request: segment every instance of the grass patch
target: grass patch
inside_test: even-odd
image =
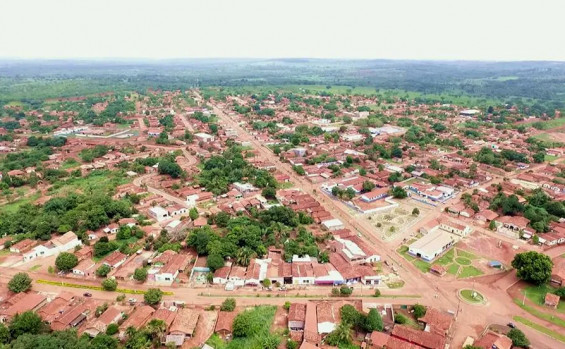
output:
[[[408,246],[403,245],[398,249],[397,250],[398,253],[403,256],[406,260],[411,261],[415,260],[415,257],[411,256],[408,252],[409,249]]]
[[[439,264],[445,266],[453,262],[454,256],[454,251],[455,250],[451,249],[450,250],[438,259],[437,262]]]
[[[466,300],[471,303],[483,303],[484,301],[484,297],[479,292],[467,289],[460,291],[460,295]],[[473,294],[475,294],[475,297],[473,297]]]
[[[118,288],[116,291],[107,291],[102,288],[102,286],[96,286],[77,284],[65,282],[61,282],[39,279],[35,281],[41,284],[45,284],[57,286],[73,288],[95,290],[97,291],[114,292],[132,294],[144,294],[147,292],[144,290],[138,290]],[[173,295],[173,292],[163,291],[163,295]]]
[[[34,267],[29,268],[29,271],[33,271],[32,272],[37,270],[41,268],[43,266],[40,264],[36,265],[32,266]]]
[[[457,257],[455,260],[458,264],[466,266],[471,264],[471,260],[467,258],[463,257]]]
[[[36,193],[29,195],[29,196],[17,199],[10,203],[8,203],[0,207],[0,212],[3,213],[10,214],[14,213],[23,205],[32,203],[41,197],[41,193],[40,192],[36,192]]]
[[[125,176],[125,174],[120,171],[100,170],[94,170],[84,177],[73,177],[56,182],[48,191],[49,196],[50,195],[81,192],[86,194],[98,192],[101,193],[108,193],[115,189],[118,186],[129,183],[132,179]]]
[[[457,249],[457,255],[458,257],[462,257],[473,260],[479,258],[474,254],[470,252],[459,249]]]
[[[514,303],[518,305],[521,308],[534,316],[547,321],[561,327],[565,328],[565,320],[545,312],[541,311],[534,307],[527,305],[521,303],[523,302],[517,299],[514,299]]]
[[[513,319],[514,321],[519,322],[538,331],[547,335],[551,337],[552,338],[565,343],[565,334],[559,333],[551,330],[546,327],[519,316],[514,316]]]
[[[521,291],[529,300],[538,305],[543,306],[545,302],[545,297],[547,293],[552,293],[557,289],[551,286],[546,284],[547,285],[533,286],[529,286],[525,288],[525,289]],[[565,313],[565,302],[561,301],[557,307],[557,311]]]
[[[251,313],[250,316],[254,319],[254,323],[265,324],[257,329],[255,335],[248,337],[237,337],[228,342],[226,342],[215,334],[211,337],[209,339],[206,343],[217,349],[230,349],[259,348],[264,347],[262,344],[264,339],[273,336],[280,336],[269,332],[269,330],[272,324],[277,306],[257,306],[253,308],[245,311]]]
[[[473,266],[464,266],[466,267],[462,267],[462,269],[458,276],[458,278],[464,278],[478,276],[483,275],[483,272],[475,267]]]
[[[413,263],[416,267],[424,273],[428,273],[430,271],[431,265],[428,263],[421,260],[414,260]]]
[[[402,280],[401,280],[399,281],[398,281],[387,283],[387,286],[392,289],[402,288],[405,284],[406,283]]]
[[[452,275],[457,275],[457,274],[459,271],[460,267],[459,265],[454,263],[455,264],[451,264],[447,269],[447,273],[451,274]]]
[[[544,161],[549,162],[555,161],[555,160],[559,158],[558,156],[548,155],[546,154],[544,157]]]

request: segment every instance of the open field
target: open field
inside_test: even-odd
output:
[[[365,215],[364,218],[368,220],[378,234],[385,240],[394,240],[407,237],[408,228],[412,226],[423,219],[430,210],[431,209],[414,204],[412,202],[400,201],[400,205],[397,207],[392,209]],[[412,214],[412,210],[416,207],[420,210],[420,214],[416,216]]]

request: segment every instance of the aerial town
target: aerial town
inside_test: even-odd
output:
[[[49,335],[55,347],[100,348],[376,348],[555,348],[565,346],[565,138],[554,126],[563,124],[560,111],[534,116],[521,106],[506,104],[477,107],[428,101],[397,95],[340,90],[331,86],[230,91],[212,87],[122,93],[110,91],[83,96],[50,98],[35,102],[13,102],[2,105],[0,123],[0,341],[16,348],[40,347]]]

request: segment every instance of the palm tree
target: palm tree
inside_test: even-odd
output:
[[[243,247],[236,252],[236,263],[242,266],[248,266],[254,254],[254,251],[247,247]]]
[[[151,336],[154,343],[158,343],[164,334],[166,330],[166,326],[164,321],[162,320],[157,319],[153,319],[146,325],[146,329]]]

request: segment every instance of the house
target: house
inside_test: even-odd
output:
[[[354,263],[369,263],[367,264],[375,263],[380,261],[380,256],[367,244],[356,236],[352,235],[347,238],[347,239],[336,236],[334,241],[332,245],[334,250],[340,252],[349,262]]]
[[[97,304],[94,300],[90,299],[83,302],[81,302],[71,307],[68,311],[64,312],[59,316],[52,321],[51,326],[52,330],[60,331],[71,328],[75,328],[80,326],[87,321],[87,317],[93,314],[96,308]]]
[[[431,332],[439,334],[443,336],[447,336],[449,332],[454,321],[454,319],[452,315],[448,313],[440,311],[436,308],[428,307],[425,315],[418,320],[422,324],[424,325],[424,331]]]
[[[485,349],[512,349],[512,340],[505,335],[493,332],[494,331],[488,331],[479,339],[473,343],[473,346]]]
[[[148,212],[149,216],[159,222],[170,217],[169,212],[165,209],[159,206],[157,206],[149,208]]]
[[[103,264],[109,266],[114,269],[117,268],[123,264],[127,259],[127,255],[124,254],[118,251],[114,251],[108,256],[104,259]]]
[[[231,270],[231,265],[225,265],[214,272],[213,280],[213,284],[220,284],[222,285],[227,283],[228,281],[228,277]]]
[[[10,247],[10,252],[15,253],[23,253],[28,251],[34,246],[37,244],[37,241],[29,239],[23,239]]]
[[[232,334],[233,328],[233,322],[237,314],[237,311],[228,312],[224,311],[220,311],[218,315],[218,319],[215,327],[214,332],[224,339],[230,338]]]
[[[175,254],[155,275],[155,281],[163,283],[172,283],[177,277],[181,273],[185,271],[189,264],[191,259],[191,255],[183,254]]]
[[[328,219],[330,220],[326,220],[321,223],[323,227],[324,228],[329,231],[333,231],[343,229],[345,228],[345,226],[342,221],[341,221],[338,219]]]
[[[244,286],[246,274],[246,268],[241,266],[235,265],[231,267],[231,270],[228,278],[228,282],[232,283],[236,287],[240,286]]]
[[[316,344],[320,341],[320,337],[318,333],[317,316],[317,308],[316,303],[312,302],[308,302],[306,305],[306,315],[305,319],[303,337],[305,342]]]
[[[467,236],[470,232],[471,231],[470,227],[465,225],[450,221],[443,221],[441,222],[440,223],[439,228],[444,230],[462,237]]]
[[[409,248],[408,253],[429,262],[433,260],[454,245],[456,242],[452,235],[440,229],[436,229],[425,235],[410,245]]]
[[[91,337],[95,337],[101,333],[105,333],[107,328],[110,324],[117,323],[121,320],[123,316],[123,312],[114,306],[110,306],[104,313],[97,318],[87,324],[84,333],[86,333]]]
[[[194,137],[199,141],[206,143],[210,143],[215,141],[215,137],[209,134],[200,132],[201,133],[198,133],[194,134]]]
[[[446,268],[441,265],[437,264],[435,264],[431,266],[430,271],[432,273],[441,276],[445,275],[447,271]]]
[[[137,329],[142,327],[153,314],[156,311],[151,307],[146,305],[142,305],[135,308],[134,310],[128,317],[119,327],[119,337],[124,338],[126,331],[130,326]]]
[[[558,295],[551,293],[548,292],[545,297],[544,304],[546,306],[555,309],[557,308],[559,304],[560,298]]]
[[[84,259],[76,266],[72,269],[72,273],[75,275],[82,276],[90,276],[91,273],[95,272],[94,266],[97,264],[90,259]]]
[[[181,308],[178,312],[173,322],[172,323],[167,336],[164,343],[175,343],[176,346],[182,346],[184,342],[187,337],[192,337],[194,333],[200,314],[193,309]]]
[[[119,229],[119,225],[115,223],[113,223],[104,228],[104,232],[107,234],[115,234],[117,233]]]
[[[36,258],[41,257],[41,258],[56,255],[62,252],[65,252],[73,249],[78,246],[82,245],[81,241],[80,241],[75,233],[70,231],[60,236],[52,239],[44,244],[33,247],[31,250],[23,254],[23,258],[24,262],[32,260]]]
[[[334,302],[324,301],[317,304],[316,310],[317,316],[317,329],[319,334],[327,334],[333,332],[340,321],[340,307],[337,305],[342,303],[340,302]]]
[[[6,309],[0,310],[0,322],[6,322],[13,318],[16,314],[20,314],[29,311],[35,311],[42,307],[45,304],[47,300],[46,296],[36,293],[19,293],[12,297],[14,299],[10,299],[10,306]]]
[[[426,349],[433,349],[444,348],[446,343],[446,338],[438,334],[430,332],[422,331],[403,325],[395,325],[391,334],[391,336],[409,344],[413,344]]]
[[[288,326],[289,330],[294,331],[304,331],[304,326],[306,314],[306,305],[299,303],[292,303],[289,309],[288,322]]]

